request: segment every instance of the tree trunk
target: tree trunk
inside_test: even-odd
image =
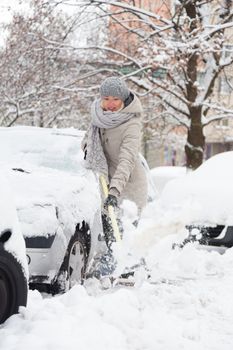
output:
[[[200,166],[202,164],[205,144],[205,138],[203,132],[203,127],[201,119],[201,107],[192,107],[190,110],[191,122],[190,129],[189,127],[188,133],[187,142],[185,146],[186,160],[186,167],[190,169],[194,170]]]

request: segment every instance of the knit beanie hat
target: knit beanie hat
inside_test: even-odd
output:
[[[100,93],[101,97],[108,96],[113,96],[118,98],[124,101],[129,97],[130,93],[130,92],[125,82],[117,77],[107,77],[102,83],[100,87]]]

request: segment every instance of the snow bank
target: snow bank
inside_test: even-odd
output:
[[[81,286],[75,286],[64,295],[53,297],[42,295],[35,291],[29,291],[29,302],[27,308],[22,308],[20,314],[12,316],[0,329],[0,348],[6,350],[48,349],[53,350],[74,349],[97,350],[101,349],[120,350],[178,350],[182,349],[199,350],[231,350],[233,346],[232,328],[233,318],[233,249],[228,249],[224,255],[197,249],[195,243],[186,245],[182,250],[172,248],[172,244],[184,234],[184,225],[187,220],[195,218],[197,212],[206,214],[211,211],[213,196],[209,196],[208,189],[213,190],[212,186],[208,187],[209,182],[214,184],[214,194],[219,195],[218,184],[226,196],[221,196],[229,205],[228,195],[232,190],[230,178],[225,172],[225,164],[231,169],[233,164],[230,153],[221,157],[223,176],[219,171],[218,158],[207,163],[196,172],[179,179],[169,182],[160,198],[146,207],[137,228],[132,225],[135,215],[135,208],[130,201],[124,204],[124,223],[126,230],[120,248],[117,244],[114,248],[119,259],[119,268],[144,256],[151,275],[152,285],[137,275],[136,288],[119,287],[104,291],[98,289],[98,284],[92,283]],[[200,198],[206,201],[206,206],[200,211],[198,202]],[[188,192],[191,196],[189,206],[182,203]],[[206,190],[206,197],[198,196],[199,191]],[[228,205],[227,217],[231,216],[231,209]],[[220,213],[223,202],[218,202]],[[195,191],[191,190],[196,183]],[[213,213],[208,216],[213,217]]]
[[[233,274],[232,270],[233,258],[232,249],[223,256],[196,250],[193,246],[188,247],[182,251],[170,251],[168,243],[166,239],[158,245],[154,252],[157,257],[157,271],[153,277],[155,281],[154,285],[145,283],[138,288],[117,288],[106,292],[90,289],[86,289],[82,286],[76,286],[64,295],[51,298],[40,294],[35,291],[30,291],[28,307],[21,309],[21,314],[12,316],[0,330],[0,348],[5,350],[46,349],[79,349],[143,350],[165,350],[183,349],[202,350],[231,350],[233,343],[231,327],[233,320],[233,303],[232,296]],[[168,278],[172,276],[172,281],[165,283],[159,277]]]
[[[156,167],[150,170],[151,176],[156,187],[160,193],[161,193],[163,189],[168,182],[169,181],[186,174],[186,169],[185,167],[171,166],[158,166],[160,167]]]
[[[198,222],[208,224],[224,224],[233,225],[233,208],[232,204],[233,192],[232,182],[233,174],[233,152],[226,152],[217,155],[204,162],[202,166],[192,173],[188,173],[185,177],[179,178],[168,183],[163,192],[161,198],[161,204],[165,210],[176,211],[182,221],[186,223]]]

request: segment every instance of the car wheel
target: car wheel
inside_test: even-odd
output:
[[[76,231],[70,241],[67,249],[66,254],[55,282],[52,285],[52,294],[62,293],[73,287],[76,284],[82,284],[85,276],[86,269],[88,257],[87,236],[85,232]]]
[[[27,300],[28,289],[27,285],[27,281],[20,264],[13,255],[6,251],[4,249],[2,244],[0,244],[0,324],[4,322],[7,318],[14,314],[18,312],[19,306],[26,306]]]

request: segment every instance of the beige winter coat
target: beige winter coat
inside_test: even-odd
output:
[[[147,182],[145,170],[139,158],[139,154],[141,142],[141,118],[142,108],[139,100],[134,94],[134,99],[129,106],[125,107],[122,111],[131,113],[135,113],[135,117],[117,127],[108,129],[100,129],[101,140],[104,152],[107,160],[109,173],[109,183],[110,193],[116,195],[120,196],[120,200],[125,198],[134,201],[140,210],[146,205],[147,199]]]

